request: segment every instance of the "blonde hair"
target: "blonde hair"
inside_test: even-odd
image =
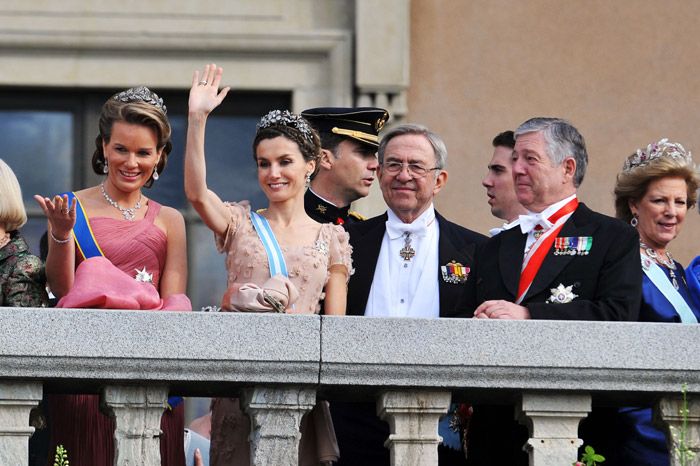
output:
[[[635,202],[640,201],[647,192],[649,184],[653,181],[665,178],[680,178],[685,181],[687,188],[687,206],[690,210],[696,203],[698,195],[697,191],[700,184],[700,177],[691,159],[662,156],[654,159],[643,165],[624,170],[617,176],[617,181],[614,192],[615,198],[616,217],[624,221],[629,222],[633,216],[629,206],[630,201]],[[632,154],[630,158],[636,155]]]
[[[27,221],[27,217],[23,201],[20,185],[14,173],[7,163],[0,159],[0,223],[7,232],[16,230],[23,226]]]

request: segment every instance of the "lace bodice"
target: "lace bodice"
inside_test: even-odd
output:
[[[319,313],[320,302],[324,297],[323,289],[328,279],[330,267],[337,264],[345,266],[350,274],[352,270],[351,259],[351,248],[348,234],[340,226],[329,224],[321,224],[319,233],[313,244],[301,246],[281,246],[286,262],[290,280],[298,289],[300,296],[292,313],[311,314]],[[261,286],[270,276],[266,252],[250,220],[250,208],[236,203],[228,203],[230,218],[227,229],[223,235],[216,235],[216,243],[218,251],[226,254],[226,264],[229,286],[234,283],[253,283]]]

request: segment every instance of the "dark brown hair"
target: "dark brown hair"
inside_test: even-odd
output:
[[[311,132],[312,136],[310,141],[301,131],[294,127],[280,124],[262,128],[257,131],[252,145],[253,153],[253,158],[257,160],[256,150],[261,141],[267,139],[272,139],[282,136],[296,143],[303,157],[306,162],[312,161],[316,162],[316,171],[318,168],[318,161],[320,157],[321,147],[319,137],[315,130]]]

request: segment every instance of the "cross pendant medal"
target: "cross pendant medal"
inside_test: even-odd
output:
[[[400,250],[399,254],[403,259],[405,261],[410,261],[416,254],[414,250],[411,245],[410,233],[406,232],[404,236],[405,236],[405,242],[404,247]]]

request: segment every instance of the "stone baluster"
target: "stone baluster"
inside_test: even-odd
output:
[[[115,465],[124,466],[161,466],[160,449],[160,425],[162,414],[167,406],[168,388],[160,386],[139,387],[129,386],[106,386],[103,392],[103,401],[107,405],[110,415],[115,418]]]
[[[672,466],[680,466],[681,464],[689,466],[700,466],[700,399],[688,396],[686,407],[684,407],[683,397],[665,397],[660,400],[656,413],[666,425],[666,431]],[[686,462],[681,462],[681,449],[685,449]],[[682,411],[687,407],[687,413],[685,419]],[[680,444],[683,438],[683,445]]]
[[[438,434],[438,422],[440,417],[446,413],[450,405],[451,393],[442,391],[389,391],[381,393],[378,400],[377,411],[378,415],[390,424],[390,435],[385,444],[390,450],[391,466],[425,466],[438,464],[438,455],[437,448],[442,439]]]
[[[29,425],[30,412],[42,399],[42,384],[31,382],[1,382],[0,387],[0,465],[24,466],[28,464],[28,442],[35,429]]]
[[[252,389],[244,390],[241,398],[243,410],[249,415],[251,422],[250,444],[251,450],[251,464],[255,466],[298,466],[299,444],[301,434],[299,429],[302,416],[313,408],[316,402],[316,394],[313,388],[291,387],[277,388],[265,387],[257,387]]]
[[[542,466],[571,464],[577,460],[578,449],[582,444],[582,440],[578,438],[578,428],[580,421],[586,417],[591,409],[591,398],[589,394],[566,394],[549,392],[545,393],[523,392],[519,415],[520,422],[528,426],[531,437],[523,448],[529,453],[529,466]]]

